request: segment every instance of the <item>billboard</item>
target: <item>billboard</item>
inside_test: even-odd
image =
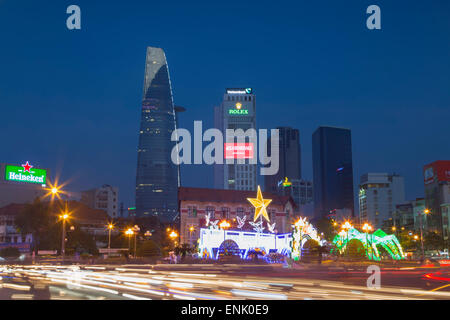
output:
[[[254,150],[253,145],[253,143],[224,143],[224,147],[225,151],[224,153],[225,159],[252,159],[253,157]]]
[[[424,182],[425,184],[429,184],[437,181],[438,182],[450,182],[450,160],[446,160],[444,161],[440,160],[424,166]]]
[[[46,170],[42,169],[34,168],[27,160],[26,164],[22,164],[21,166],[7,165],[5,167],[5,180],[8,181],[20,182],[40,184],[46,184],[46,180],[47,174]]]

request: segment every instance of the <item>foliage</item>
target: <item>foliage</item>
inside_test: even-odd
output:
[[[66,236],[67,240],[66,245],[66,251],[68,254],[77,252],[81,254],[86,253],[93,255],[98,255],[98,250],[96,244],[92,236],[87,233],[83,231],[76,225],[73,231],[66,232]]]
[[[364,246],[362,242],[358,240],[354,239],[353,239],[348,242],[347,246],[347,250],[346,254],[351,258],[358,259],[364,259],[366,254]]]
[[[23,234],[32,234],[33,238],[33,250],[37,253],[41,237],[47,233],[55,217],[50,212],[49,208],[47,204],[41,202],[39,198],[37,198],[30,204],[26,204],[23,210],[16,215],[15,223],[19,230]]]
[[[18,248],[11,247],[7,247],[0,250],[0,257],[6,258],[7,257],[12,258],[16,258],[20,256],[20,252]]]
[[[161,252],[160,248],[155,241],[151,240],[146,240],[138,244],[137,251],[137,255],[141,257],[151,257],[160,256]]]
[[[184,260],[185,256],[188,254],[194,253],[195,252],[194,248],[191,247],[190,244],[185,243],[180,246],[175,247],[174,251],[176,255],[180,255],[181,256],[181,260]]]
[[[318,229],[320,233],[323,233],[323,237],[328,241],[332,241],[336,233],[335,231],[335,227],[333,225],[333,220],[325,217],[317,221],[316,225],[317,231]]]

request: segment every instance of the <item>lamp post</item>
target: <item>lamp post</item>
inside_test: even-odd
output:
[[[132,229],[130,228],[128,228],[125,232],[125,233],[128,237],[128,244],[129,246],[128,247],[130,253],[130,243],[131,235],[134,233]]]
[[[226,234],[226,229],[230,227],[231,226],[229,222],[225,220],[223,220],[219,225],[220,228],[223,229],[224,233],[224,240],[225,242]]]
[[[115,226],[111,223],[109,223],[107,227],[108,227],[108,254],[110,253],[109,250],[110,252],[111,236],[111,232],[114,227]]]
[[[62,234],[61,251],[62,261],[64,264],[65,254],[65,225],[66,221],[69,217],[67,210],[59,217],[62,219]]]
[[[139,226],[137,225],[136,224],[133,228],[134,236],[134,257],[136,260],[137,254],[137,240],[136,242],[137,235],[140,230]]]
[[[424,209],[422,213],[422,214],[419,215],[420,219],[420,230],[421,248],[422,253],[421,260],[422,261],[424,261],[425,256],[424,255],[424,250],[423,233],[423,214],[427,215],[428,213],[429,215],[430,211],[429,209]]]
[[[342,226],[342,229],[344,229],[346,233],[346,252],[348,256],[348,233],[351,228],[353,228],[353,226],[348,222],[350,221],[346,221]]]
[[[371,260],[373,260],[373,251],[372,244],[372,240],[371,238],[370,245],[369,247],[368,242],[368,232],[373,229],[372,228],[368,223],[365,223],[362,228],[363,230],[364,232],[365,230],[366,236],[366,244],[368,245],[368,249],[370,247],[371,256]]]

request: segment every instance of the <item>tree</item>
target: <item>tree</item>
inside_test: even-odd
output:
[[[424,234],[424,246],[426,250],[439,250],[444,248],[444,243],[443,238],[436,232],[430,231],[425,233]]]
[[[183,261],[186,255],[194,252],[194,250],[190,245],[190,244],[185,243],[180,246],[175,247],[174,251],[176,255],[181,255],[181,261]]]
[[[317,221],[316,227],[319,232],[325,234],[323,235],[325,239],[325,240],[329,241],[333,240],[336,234],[336,230],[334,225],[333,227],[333,222],[331,219],[324,217]]]
[[[86,253],[94,255],[98,255],[98,249],[97,249],[95,241],[92,236],[87,233],[83,231],[77,226],[76,226],[73,231],[66,233],[67,236],[66,249],[68,253],[73,252],[73,253],[77,252],[81,254]]]
[[[28,234],[32,234],[33,240],[32,249],[37,255],[41,237],[47,232],[51,225],[53,216],[50,212],[49,208],[47,204],[41,202],[39,198],[37,198],[30,204],[26,204],[23,210],[16,216],[15,223],[18,228],[19,232],[23,235]]]
[[[138,245],[137,251],[137,255],[143,257],[152,257],[159,256],[161,255],[161,251],[159,247],[155,241],[151,240],[146,240],[142,242]]]

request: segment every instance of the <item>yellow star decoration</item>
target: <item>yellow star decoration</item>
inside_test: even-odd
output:
[[[259,185],[258,187],[257,194],[257,198],[247,198],[247,199],[255,208],[254,220],[255,222],[260,215],[261,215],[269,222],[271,221],[270,220],[266,209],[272,200],[270,199],[263,199],[262,194],[260,187]]]

